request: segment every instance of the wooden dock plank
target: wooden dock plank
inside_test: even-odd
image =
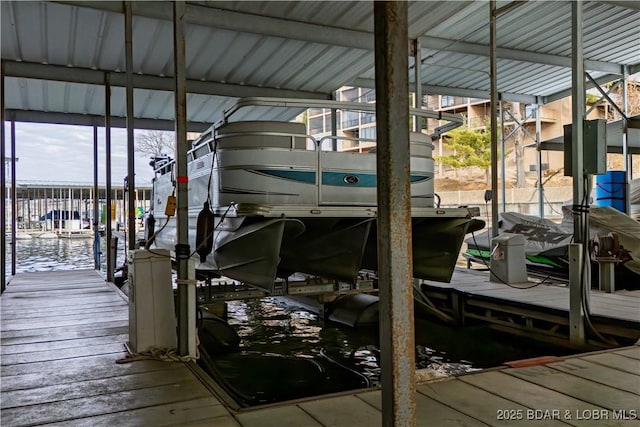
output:
[[[546,414],[550,420],[560,420],[568,424],[576,426],[615,427],[621,425],[615,420],[576,420],[573,416],[569,420],[565,415],[567,410],[571,414],[584,411],[601,410],[605,408],[595,406],[586,402],[523,380],[517,379],[501,371],[492,371],[473,375],[460,376],[461,381],[466,382],[484,390],[520,404],[528,408],[523,414],[522,421],[528,421],[533,424],[542,423]]]
[[[110,427],[114,426],[123,427],[130,427],[149,426],[160,427],[178,425],[182,426],[195,425],[191,423],[206,420],[204,425],[220,427],[235,427],[239,426],[221,404],[212,402],[210,398],[201,398],[183,402],[179,402],[137,409],[68,420],[59,423],[45,424],[51,427]]]
[[[611,367],[635,375],[640,374],[640,360],[627,357],[615,353],[607,352],[606,353],[602,353],[584,356],[581,359],[592,362],[598,363],[602,365]]]
[[[6,331],[42,330],[42,329],[49,328],[53,325],[58,328],[63,327],[83,325],[88,325],[116,321],[128,320],[128,313],[120,312],[108,312],[104,313],[97,319],[91,316],[78,317],[69,319],[63,316],[59,316],[48,318],[39,319],[36,321],[25,322],[24,319],[19,319],[3,322]]]
[[[101,322],[99,318],[97,318],[94,323],[91,323],[79,325],[74,325],[72,332],[69,327],[57,327],[57,326],[39,329],[29,329],[10,331],[3,331],[0,335],[1,339],[12,338],[40,336],[45,336],[49,334],[69,334],[83,332],[91,333],[92,330],[99,329],[125,327],[128,331],[128,320],[107,321]]]
[[[40,334],[37,330],[29,331],[24,331],[20,334],[14,334],[10,337],[1,336],[0,343],[4,346],[8,346],[29,343],[38,343],[87,338],[124,334],[129,334],[128,321],[125,326],[120,322],[120,326],[112,326],[104,327],[98,323],[91,328],[84,328],[81,330],[76,330],[68,328],[64,329],[56,329],[56,332],[51,332],[44,335]]]
[[[24,364],[6,365],[2,364],[2,369],[0,372],[3,378],[7,376],[31,374],[32,373],[45,373],[59,371],[72,366],[81,369],[89,369],[95,364],[106,363],[114,363],[116,359],[126,356],[125,351],[117,354],[111,354],[93,355],[84,357],[80,357],[68,359],[62,359],[50,361],[35,362]]]
[[[11,307],[15,308],[30,307],[36,304],[40,307],[45,308],[64,307],[68,307],[75,303],[82,305],[83,301],[87,299],[87,295],[83,295],[76,297],[65,297],[60,299],[40,298],[24,298],[17,301],[14,299],[11,303]],[[106,294],[91,297],[91,304],[100,303],[119,303],[122,301],[119,296]]]
[[[299,403],[298,406],[308,413],[322,425],[328,427],[352,427],[356,425],[371,427],[382,426],[382,420],[381,413],[373,407],[367,403],[353,395],[341,396]]]
[[[38,351],[4,355],[2,357],[3,366],[8,366],[18,364],[27,364],[35,362],[40,362],[58,360],[65,360],[83,356],[106,354],[121,354],[124,348],[124,343],[112,343],[96,345],[89,347],[78,347],[58,349],[43,351]]]
[[[640,359],[640,346],[637,346],[625,349],[616,351],[615,354],[622,355],[626,357],[628,357],[636,359]]]
[[[37,298],[50,298],[56,296],[72,298],[78,298],[81,296],[93,295],[104,296],[114,296],[112,290],[107,287],[96,284],[84,286],[79,285],[74,287],[66,287],[61,289],[60,287],[37,287],[39,288],[24,286],[21,290],[13,289],[12,290],[11,294],[14,300],[20,301],[29,300]]]
[[[595,406],[603,407],[610,410],[631,409],[638,407],[638,395],[612,387],[590,381],[584,378],[560,371],[547,366],[534,366],[532,367],[504,370],[505,373],[542,386],[548,389],[556,391],[589,403]]]
[[[640,371],[633,374],[616,369],[612,367],[602,365],[578,358],[573,358],[563,362],[555,363],[548,367],[598,383],[613,387],[633,393],[640,396]]]
[[[102,344],[113,343],[114,341],[124,343],[128,341],[128,334],[108,334],[110,335],[103,336],[62,340],[35,343],[19,344],[3,344],[2,351],[3,355],[25,353],[37,351],[42,352],[53,350],[90,346]]]
[[[416,393],[416,422],[418,427],[443,426],[456,426],[475,427],[486,426],[489,425],[461,413],[456,409],[449,407],[422,394]],[[357,397],[365,401],[376,408],[381,411],[381,392],[379,391],[360,393]]]
[[[95,315],[99,313],[120,312],[122,311],[122,304],[118,303],[114,303],[101,306],[97,305],[93,305],[88,308],[75,307],[73,308],[68,307],[52,310],[46,310],[38,308],[21,309],[19,314],[30,319],[51,318],[51,317],[62,316],[66,317],[71,316],[80,316]],[[18,310],[12,311],[3,309],[0,314],[0,318],[2,321],[16,318],[18,314]]]
[[[237,412],[235,417],[242,427],[285,427],[289,426],[294,427],[324,427],[317,420],[295,404],[273,407],[262,409]]]
[[[419,386],[417,390],[422,394],[445,405],[456,409],[467,416],[477,419],[489,425],[512,426],[522,426],[523,419],[500,419],[501,411],[512,411],[525,413],[528,408],[521,404],[457,379]],[[566,426],[566,424],[558,420],[550,420],[544,424],[550,426]]]
[[[226,416],[211,418],[205,420],[186,423],[182,423],[174,424],[174,426],[179,427],[213,427],[211,426],[220,427],[240,427],[240,424],[230,415]]]
[[[138,409],[151,406],[163,405],[205,397],[209,396],[209,392],[203,387],[194,387],[195,383],[190,378],[188,381],[130,391],[124,391],[96,396],[31,405],[27,408],[23,407],[4,409],[0,414],[0,420],[3,425],[17,426],[61,422],[73,419]]]
[[[140,373],[147,373],[157,371],[173,370],[182,368],[181,364],[163,362],[150,360],[133,363],[118,364],[112,355],[87,358],[90,360],[81,363],[77,360],[52,370],[45,370],[34,373],[30,372],[2,377],[1,387],[2,393],[17,390],[25,390],[53,385],[61,385],[84,381],[103,379]]]
[[[173,384],[186,381],[191,378],[191,373],[185,369],[174,369],[115,376],[102,379],[79,381],[69,383],[35,387],[36,385],[28,389],[4,392],[1,404],[2,409],[64,401],[73,399],[86,398],[120,392]]]

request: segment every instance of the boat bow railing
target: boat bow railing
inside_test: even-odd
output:
[[[286,108],[305,110],[311,108],[326,109],[345,110],[365,112],[376,112],[376,103],[343,102],[345,101],[281,98],[252,97],[241,98],[231,107],[224,111],[222,120],[215,125],[216,127],[228,122],[230,118],[242,108],[255,107]],[[435,129],[434,133],[430,135],[433,139],[439,138],[441,134],[445,132],[461,126],[464,122],[462,115],[424,109],[419,109],[409,108],[409,115],[431,119],[444,120],[450,122]]]

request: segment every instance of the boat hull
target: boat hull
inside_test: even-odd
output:
[[[250,284],[267,292],[273,293],[276,277],[285,278],[295,273],[302,273],[355,284],[360,270],[378,271],[376,218],[372,209],[350,210],[351,216],[346,218],[331,208],[309,216],[299,214],[305,209],[289,212],[281,211],[276,215],[265,206],[251,206],[252,215],[232,216],[240,214],[237,208],[232,215],[216,215],[213,250],[202,263],[194,250],[194,261],[198,270],[221,275]],[[412,217],[413,265],[413,274],[415,278],[447,282],[451,279],[464,237],[471,225],[481,221],[473,219],[462,209],[439,211],[448,212],[448,216],[435,213],[430,210],[417,210],[421,215]],[[171,226],[167,226],[156,239],[156,246],[172,249],[174,226],[174,220],[170,220]],[[191,244],[195,245],[196,237],[193,231],[190,235]],[[259,216],[258,211],[273,216]],[[195,223],[195,214],[189,223]]]
[[[475,220],[467,218],[412,217],[412,243],[413,277],[421,279],[445,282],[449,282],[456,264],[464,238],[470,226]],[[365,253],[363,259],[363,268],[378,271],[377,240],[377,234],[374,230],[370,235],[366,243]]]

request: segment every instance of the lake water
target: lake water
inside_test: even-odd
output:
[[[365,376],[372,385],[377,384],[380,375],[378,326],[353,328],[329,322],[284,298],[269,297],[257,300],[233,301],[228,304],[228,320],[241,338],[240,351],[230,359],[228,355],[218,357],[228,369],[222,375],[230,374],[229,365],[234,368],[232,374],[235,382],[242,382],[241,375],[249,376],[246,383],[256,384],[256,375],[270,375],[267,368],[253,373],[249,367],[256,364],[256,355],[264,359],[266,355],[276,355],[281,358],[312,359],[329,360]],[[498,335],[481,326],[457,328],[442,325],[423,319],[416,319],[416,363],[418,368],[429,368],[443,374],[456,375],[499,365],[506,361],[548,354],[557,354],[557,350],[538,346],[529,341],[503,335]],[[51,239],[33,238],[16,241],[17,259],[17,272],[93,269],[93,238]],[[260,396],[258,403],[267,403],[278,399],[272,396]],[[120,266],[124,258],[124,251],[121,245],[118,260]],[[11,255],[9,251],[6,262],[9,272]],[[276,375],[271,379],[276,383],[280,380]],[[103,238],[101,251],[105,253]],[[320,392],[317,386],[312,385],[315,391]]]

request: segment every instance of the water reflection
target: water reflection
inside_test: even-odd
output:
[[[28,272],[89,269],[94,268],[93,251],[93,238],[31,238],[16,240],[16,273]],[[6,259],[7,270],[10,271],[11,261],[11,245],[7,245],[7,261]]]
[[[378,384],[380,371],[379,332],[377,327],[366,327],[352,328],[327,321],[284,298],[275,297],[245,302],[235,301],[228,304],[229,324],[234,327],[242,339],[240,350],[265,353],[276,353],[288,356],[303,357],[325,357],[336,361],[367,376],[372,384]],[[445,351],[437,350],[430,345],[429,334],[424,334],[425,320],[419,320],[420,326],[417,330],[416,362],[419,368],[430,368],[442,373],[453,374],[468,372],[480,368],[469,361],[454,358]]]
[[[93,269],[95,264],[94,257],[94,237],[56,238],[43,238],[35,237],[16,240],[16,273],[31,272],[55,271]],[[106,239],[100,236],[100,271],[106,271]],[[122,266],[125,260],[124,239],[119,239],[116,257],[116,267]],[[7,243],[7,249],[5,263],[8,279],[11,272],[12,245]]]

